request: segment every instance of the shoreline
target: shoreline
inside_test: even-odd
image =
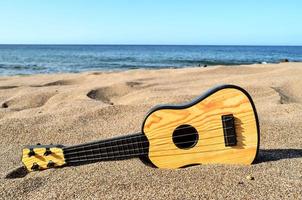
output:
[[[114,73],[121,73],[129,71],[150,71],[155,70],[153,71],[164,70],[180,70],[187,69],[206,68],[228,67],[250,67],[260,65],[266,66],[275,65],[275,66],[284,64],[288,63],[289,64],[301,64],[302,62],[296,61],[291,61],[289,62],[268,63],[265,62],[263,63],[239,64],[231,65],[222,65],[224,64],[219,65],[193,66],[176,67],[170,66],[172,67],[154,68],[138,68],[128,69],[98,70],[91,70],[75,72],[65,72],[43,73],[22,74],[20,74],[4,75],[0,74],[0,78],[19,77],[37,76],[42,75],[62,75],[73,74],[94,73],[109,73],[107,74]]]

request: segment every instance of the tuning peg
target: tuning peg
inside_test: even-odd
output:
[[[50,160],[47,165],[48,168],[54,167],[55,165],[55,163],[51,160]]]
[[[51,152],[49,147],[47,147],[45,152],[44,155],[47,156],[53,153]]]
[[[39,165],[37,163],[33,163],[32,167],[30,168],[35,171],[38,170],[39,170]]]
[[[32,148],[28,149],[30,150],[28,154],[29,157],[36,155],[35,154],[34,150]]]

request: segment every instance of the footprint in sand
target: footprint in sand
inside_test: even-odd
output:
[[[126,95],[131,92],[136,90],[141,89],[148,87],[150,86],[146,85],[142,85],[144,84],[141,82],[127,82],[125,83],[115,84],[111,86],[107,87],[104,87],[92,90],[87,93],[87,96],[92,99],[101,101],[108,104],[113,105],[114,100]]]
[[[78,82],[75,80],[58,80],[56,81],[50,82],[45,84],[39,85],[31,85],[31,87],[41,87],[56,86],[61,86],[68,85],[72,85]]]
[[[10,109],[15,111],[19,111],[27,109],[35,108],[43,106],[50,98],[56,94],[56,92],[30,92],[28,93],[17,95],[7,100],[1,104],[1,107],[4,108],[10,108]]]
[[[0,90],[9,89],[17,88],[19,86],[0,86]]]
[[[282,104],[298,103],[302,102],[302,98],[299,86],[299,84],[289,83],[286,84],[279,87],[270,87],[276,92],[277,92],[280,98],[279,103]]]

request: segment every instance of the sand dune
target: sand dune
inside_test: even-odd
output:
[[[281,199],[298,199],[302,194],[302,63],[285,63],[279,64],[198,68],[149,70],[133,70],[122,72],[88,72],[77,74],[64,74],[0,77],[0,129],[1,135],[0,144],[0,199],[88,199],[191,199],[198,198]],[[260,153],[257,164],[250,166],[234,166],[210,165],[196,166],[178,170],[167,170],[155,169],[145,165],[138,159],[113,162],[104,162],[75,167],[48,170],[28,174],[18,168],[22,165],[20,159],[22,146],[29,144],[76,144],[140,131],[142,120],[149,109],[157,104],[168,103],[181,103],[189,101],[213,86],[224,83],[236,84],[246,89],[254,99],[260,119],[261,135]],[[247,175],[253,176],[256,180],[246,180]]]

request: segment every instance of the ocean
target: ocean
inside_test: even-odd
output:
[[[302,62],[302,46],[214,46],[192,45],[0,45],[0,75],[22,75],[44,73],[58,73],[67,72],[76,73],[86,71],[110,71],[136,69],[140,68],[147,69],[172,68],[176,68],[198,66],[254,64],[255,63],[277,63],[283,59],[287,59],[293,62]]]

